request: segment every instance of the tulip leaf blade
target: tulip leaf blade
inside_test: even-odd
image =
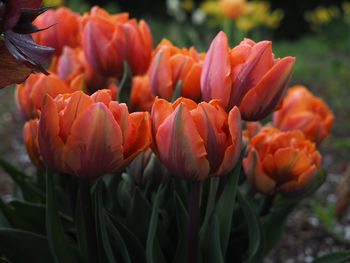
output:
[[[179,263],[186,262],[187,260],[188,237],[189,217],[188,213],[181,199],[175,191],[174,193],[175,205],[176,213],[176,217],[178,236],[178,242],[173,261],[175,263]]]
[[[160,249],[156,235],[158,223],[160,201],[161,191],[161,187],[160,185],[155,195],[152,211],[151,219],[150,219],[147,238],[146,245],[146,261],[149,263],[153,263],[164,262],[164,261],[161,250]]]
[[[172,100],[171,102],[174,103],[178,98],[182,97],[182,81],[181,79],[179,80],[178,81],[176,85],[173,93]]]
[[[225,262],[221,247],[220,240],[220,236],[219,224],[217,216],[215,213],[212,213],[210,217],[208,222],[208,226],[200,237],[200,244],[202,260],[203,263],[209,263],[214,262],[219,263],[223,263]]]
[[[59,217],[55,199],[55,194],[53,180],[52,176],[47,169],[46,176],[46,187],[47,195],[46,202],[46,228],[49,246],[55,262],[58,263],[62,262],[69,263],[74,263],[79,262],[77,255],[70,243],[66,235],[63,227]]]
[[[27,231],[17,229],[9,228],[0,228],[0,254],[5,255],[8,260],[15,262],[35,262],[40,263],[53,262],[53,258],[50,251],[47,238],[44,236],[40,235]],[[38,248],[40,248],[40,253],[38,252]]]
[[[0,165],[6,172],[16,183],[19,187],[22,193],[24,198],[26,201],[35,202],[40,201],[44,196],[42,192],[31,184],[29,182],[29,176],[24,173],[16,167],[4,159],[0,157]]]
[[[325,255],[319,258],[317,258],[311,263],[342,263],[349,262],[346,260],[350,260],[350,251],[342,251],[340,252],[336,252]]]
[[[284,231],[286,221],[288,216],[301,201],[307,197],[311,195],[325,182],[327,175],[325,170],[322,170],[317,177],[317,179],[313,187],[312,187],[306,192],[295,197],[290,197],[282,198],[278,201],[276,205],[272,207],[269,214],[261,218],[261,222],[263,234],[263,238],[267,237],[269,238],[263,241],[264,246],[259,253],[259,257],[262,258],[277,244],[281,237]]]
[[[241,159],[237,164],[233,171],[229,175],[228,181],[224,189],[223,193],[222,193],[215,209],[218,216],[220,227],[221,246],[223,255],[225,255],[229,241],[231,230],[233,213],[238,187],[239,177],[241,169],[241,163],[242,165]]]
[[[127,61],[124,61],[123,64],[123,68],[124,70],[123,75],[118,87],[118,102],[121,103],[126,103],[129,107],[131,94],[132,84],[132,72],[129,65]]]
[[[146,263],[145,257],[146,259],[144,247],[134,234],[119,220],[113,216],[109,215],[110,219],[115,226],[119,231],[122,236],[127,247],[132,253],[130,254],[131,262]]]
[[[121,262],[131,263],[129,253],[125,244],[119,232],[108,217],[106,211],[104,207],[102,195],[103,191],[103,184],[101,180],[99,180],[96,187],[95,192],[96,223],[97,227],[98,231],[97,231],[99,242],[97,242],[101,244],[100,248],[104,253],[106,257],[102,262],[118,262],[118,255],[113,254],[115,253],[120,252],[120,258]]]
[[[248,253],[247,251],[248,258],[244,262],[248,263],[249,262],[254,262],[253,260],[256,254],[259,250],[259,248],[261,244],[261,227],[260,222],[252,206],[250,203],[238,189],[237,193],[238,201],[243,212],[248,228]]]

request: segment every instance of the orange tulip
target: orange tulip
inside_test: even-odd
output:
[[[220,99],[225,109],[229,110],[234,106],[238,106],[244,120],[253,121],[260,120],[266,117],[276,109],[282,99],[291,76],[295,60],[293,57],[286,57],[282,59],[275,59],[272,50],[272,45],[270,41],[263,41],[256,43],[251,40],[246,39],[237,46],[231,50],[228,45],[226,34],[221,31],[212,42],[204,62],[201,78],[201,84],[202,96],[205,101],[209,101],[212,99]]]
[[[303,86],[294,86],[288,90],[288,96],[284,99],[282,108],[273,114],[273,125],[283,131],[301,130],[308,139],[318,144],[327,137],[333,124],[334,116],[325,103],[319,98],[314,97],[312,93]]]
[[[165,99],[171,101],[175,87],[180,79],[182,82],[182,96],[197,101],[199,101],[201,97],[200,84],[200,77],[203,63],[200,55],[192,46],[189,50],[185,49],[181,50],[173,45],[169,40],[163,40],[158,46],[153,55],[152,61],[148,73],[150,78],[152,91],[154,95]]]
[[[147,74],[143,76],[137,76],[133,78],[132,83],[132,88],[130,102],[130,108],[132,112],[139,111],[146,111],[150,112],[155,98],[151,90],[150,81],[148,76]]]
[[[56,10],[48,10],[43,14],[37,17],[33,24],[39,28],[44,28],[51,27],[46,30],[38,32],[33,34],[33,38],[38,44],[55,48],[55,54],[61,54],[64,46],[76,47],[80,44],[80,40],[79,15],[73,12],[69,8],[61,7]]]
[[[221,106],[218,100],[214,100],[209,103],[204,102],[197,104],[192,100],[184,98],[180,98],[172,104],[165,100],[156,98],[152,110],[151,114],[153,125],[153,134],[155,145],[154,147],[160,159],[167,168],[175,175],[186,180],[195,181],[203,180],[210,176],[218,176],[225,175],[233,169],[239,157],[242,148],[241,127],[241,123],[239,110],[235,106],[228,115]]]
[[[74,89],[69,86],[55,74],[52,73],[48,76],[41,74],[32,74],[27,80],[25,84],[17,85],[16,93],[15,97],[18,108],[23,119],[27,120],[38,117],[38,110],[40,110],[43,105],[43,102],[46,95],[47,94],[54,98],[59,94],[68,93],[75,91]]]
[[[44,166],[43,160],[41,156],[38,141],[38,119],[34,119],[26,122],[23,129],[23,136],[26,148],[29,156],[31,160],[39,170],[44,170],[45,164]]]
[[[245,172],[253,187],[262,193],[271,195],[277,192],[286,195],[296,195],[306,190],[313,183],[314,179],[319,171],[322,157],[315,147],[315,144],[305,138],[302,132],[298,131],[282,132],[276,128],[268,127],[264,127],[257,135],[251,139],[248,157],[243,160],[243,165]]]
[[[246,0],[220,0],[220,4],[223,14],[227,17],[232,19],[236,19],[245,14],[246,10]]]
[[[144,112],[140,112],[129,114],[126,105],[111,100],[111,92],[108,90],[101,90],[89,96],[80,91],[75,92],[71,94],[60,95],[55,100],[51,97],[47,95],[45,104],[43,107],[39,123],[38,139],[41,153],[46,164],[54,170],[74,175],[83,178],[96,178],[105,174],[115,172],[121,169],[129,163],[139,153],[148,147],[152,143],[151,130],[151,124],[149,114]]]
[[[123,61],[127,61],[134,75],[139,75],[145,73],[148,68],[150,62],[153,45],[151,33],[149,28],[145,21],[141,20],[138,25],[136,19],[129,19],[129,15],[126,13],[115,15],[110,15],[104,10],[97,7],[93,7],[89,15],[85,15],[82,20],[83,28],[83,48],[88,62],[97,72],[105,76],[119,78],[123,72]]]

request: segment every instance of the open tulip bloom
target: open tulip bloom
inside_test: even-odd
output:
[[[153,44],[151,32],[145,21],[138,22],[126,13],[112,15],[97,6],[81,16],[64,7],[52,10],[32,23],[33,19],[44,10],[39,8],[42,1],[0,0],[0,29],[7,39],[0,41],[0,53],[6,49],[4,40],[18,46],[16,50],[27,59],[45,52],[51,54],[53,50],[39,47],[36,53],[26,53],[28,44],[32,49],[33,40],[24,31],[45,27],[57,22],[56,26],[34,34],[38,44],[55,46],[56,51],[48,71],[50,75],[39,74],[30,76],[26,82],[17,86],[16,101],[20,114],[27,121],[23,129],[23,138],[29,157],[38,169],[36,176],[29,176],[0,157],[0,165],[16,182],[16,200],[5,202],[0,197],[0,262],[134,263],[166,262],[183,263],[242,262],[259,263],[279,241],[289,214],[301,201],[319,188],[326,178],[321,166],[322,157],[316,147],[328,135],[334,118],[326,104],[314,96],[304,87],[287,88],[295,61],[294,57],[274,58],[271,41],[255,42],[246,38],[236,47],[230,48],[225,34],[221,31],[213,40],[207,53],[199,54],[194,47],[181,49],[164,39],[152,52]],[[265,124],[259,122],[275,111],[272,123]],[[1,58],[7,60],[11,55],[7,50]],[[18,18],[29,13],[33,15],[27,20]],[[26,68],[19,67],[21,73],[28,73]],[[22,42],[15,42],[20,33]],[[28,76],[19,74],[19,81]],[[0,87],[4,83],[0,73]]]

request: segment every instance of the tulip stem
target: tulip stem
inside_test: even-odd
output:
[[[190,183],[190,187],[189,210],[189,221],[188,252],[188,263],[196,263],[197,261],[198,250],[199,236],[199,212],[200,212],[199,208],[200,186],[200,182],[196,181]]]
[[[88,263],[94,263],[98,262],[97,255],[97,240],[95,223],[94,216],[92,212],[92,206],[90,190],[90,180],[83,178],[79,178],[79,185],[80,199],[82,212],[86,234],[88,253]]]
[[[273,204],[273,202],[275,198],[275,194],[271,195],[266,196],[266,197],[264,201],[263,207],[261,211],[260,216],[264,216],[268,214],[270,211]]]

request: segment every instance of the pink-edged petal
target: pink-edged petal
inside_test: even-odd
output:
[[[112,98],[112,94],[111,90],[105,89],[102,90],[99,90],[94,93],[91,97],[94,102],[100,102],[104,103],[108,108]]]
[[[116,172],[122,166],[123,160],[122,133],[112,114],[106,106],[106,105],[100,102],[91,105],[75,120],[72,126],[70,135],[67,140],[64,150],[64,159],[67,171],[70,173],[83,178],[95,178],[109,172]]]
[[[167,118],[172,114],[174,110],[172,104],[164,99],[160,99],[157,97],[154,102],[151,112],[152,126],[152,131],[154,138],[156,134],[159,127],[165,120]]]
[[[224,32],[220,31],[217,35],[212,42],[208,51],[205,58],[201,76],[201,85],[202,97],[204,101],[208,102],[212,99],[220,99],[224,108],[228,106],[230,95],[231,97],[231,90],[232,82],[230,74],[231,74],[231,70],[229,48],[227,38]]]
[[[52,169],[58,171],[64,171],[62,159],[63,150],[64,144],[62,140],[59,136],[60,129],[59,128],[59,118],[57,109],[56,105],[54,101],[50,96],[46,96],[46,97],[39,121],[38,128],[38,140],[41,154],[45,163]]]
[[[243,99],[239,107],[241,112],[243,120],[254,121],[263,119],[266,117],[273,111],[280,102],[282,98],[290,79],[292,75],[292,70],[295,62],[295,58],[291,57],[286,57],[281,60],[272,67],[258,84],[255,88],[250,89]]]
[[[203,180],[208,177],[210,168],[206,156],[207,154],[205,149],[203,140],[200,136],[198,132],[189,110],[185,104],[181,103],[176,109],[159,127],[156,136],[156,142],[160,158],[163,163],[174,175],[187,180],[194,181]]]
[[[232,88],[232,94],[230,99],[229,106],[231,109],[234,105],[239,106],[245,94],[252,88],[254,88],[273,65],[272,48],[272,43],[269,41],[261,41],[252,47],[248,58],[243,65],[242,65],[238,74],[233,81]]]

